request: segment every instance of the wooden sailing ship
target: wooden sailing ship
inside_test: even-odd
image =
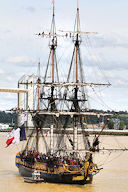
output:
[[[82,121],[88,116],[94,115],[95,114],[87,110],[86,104],[87,100],[86,89],[87,86],[98,86],[109,85],[107,84],[99,84],[87,83],[84,81],[84,77],[80,53],[81,35],[79,17],[79,7],[77,4],[76,25],[74,31],[67,32],[63,35],[57,35],[55,28],[55,17],[54,2],[53,5],[52,28],[50,33],[39,33],[38,35],[43,37],[47,36],[51,39],[50,46],[50,52],[44,78],[42,82],[39,72],[38,78],[34,86],[37,86],[38,98],[37,109],[32,111],[28,109],[24,110],[28,113],[31,114],[34,126],[29,136],[25,149],[16,154],[16,165],[18,168],[21,175],[25,177],[31,177],[35,170],[40,173],[40,177],[46,182],[78,184],[84,184],[91,183],[94,175],[100,170],[93,161],[93,154],[98,148],[99,143],[98,139],[109,120],[107,120],[100,133],[91,144],[89,140],[89,136],[86,130],[86,126]],[[57,40],[58,36],[73,37],[74,48],[72,57],[66,82],[60,82],[59,79],[56,56]],[[52,62],[52,77],[50,81],[47,80],[48,72],[50,65],[50,58]],[[40,147],[39,140],[42,136],[44,144],[42,148]],[[72,69],[75,68],[75,79],[72,80]],[[49,139],[44,137],[44,133],[49,131]],[[79,140],[81,140],[83,144],[79,146]],[[30,141],[35,139],[35,145]]]

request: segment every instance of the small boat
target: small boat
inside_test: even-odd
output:
[[[31,183],[39,183],[44,182],[44,179],[40,178],[40,173],[35,170],[32,174],[32,177],[24,177],[24,182]]]

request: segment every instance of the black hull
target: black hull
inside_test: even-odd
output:
[[[43,180],[44,178],[44,182],[55,183],[70,184],[77,184],[81,185],[88,184],[92,182],[93,177],[92,175],[88,176],[90,177],[90,180],[89,181],[85,180],[87,179],[74,181],[72,179],[74,175],[72,174],[68,175],[62,174],[52,174],[44,172],[40,172],[40,176]],[[18,169],[19,169],[19,172],[21,176],[26,177],[31,177],[34,170],[21,165],[20,165]]]

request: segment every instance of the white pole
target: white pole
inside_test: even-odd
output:
[[[51,125],[50,134],[50,143],[51,155],[53,152],[53,125]]]
[[[77,150],[78,146],[77,145],[78,141],[77,134],[77,126],[74,127],[73,140],[74,146],[74,150]]]

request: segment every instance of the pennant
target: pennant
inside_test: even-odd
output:
[[[52,4],[54,4],[54,0],[52,0]]]

